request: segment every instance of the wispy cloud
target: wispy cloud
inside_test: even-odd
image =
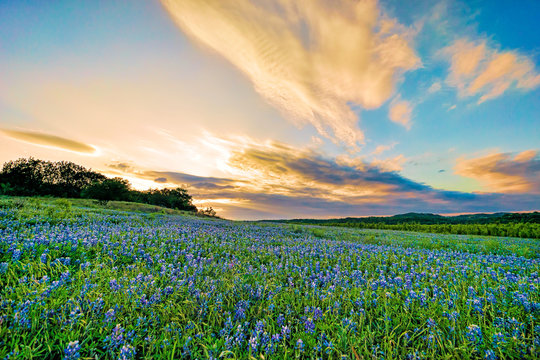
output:
[[[363,142],[364,134],[357,126],[358,118],[349,104],[356,104],[368,109],[377,108],[392,96],[397,77],[404,72],[419,67],[422,63],[411,46],[412,32],[381,12],[375,0],[360,1],[340,0],[330,2],[322,0],[272,0],[264,2],[255,2],[248,0],[236,0],[233,7],[229,2],[218,0],[161,0],[165,7],[182,30],[197,42],[214,51],[229,61],[251,80],[257,92],[298,125],[312,124],[321,135],[354,148]]]
[[[450,67],[447,79],[448,84],[457,88],[460,96],[465,97],[478,96],[478,103],[495,98],[512,89],[531,90],[540,85],[540,75],[535,69],[534,62],[527,56],[511,50],[501,51],[488,45],[486,39],[474,40],[467,38],[461,38],[440,52],[449,59]]]
[[[485,156],[471,159],[459,158],[455,167],[456,174],[475,179],[484,184],[489,191],[512,193],[531,193],[540,194],[540,153],[536,150],[528,150],[517,154],[507,153],[495,153]]]
[[[37,145],[57,148],[58,149],[70,151],[85,154],[93,154],[98,150],[90,145],[84,143],[58,136],[40,132],[19,130],[0,129],[0,132],[13,139],[26,142]]]
[[[430,86],[427,91],[430,95],[431,94],[438,92],[442,89],[442,86],[440,81],[434,81],[431,86]]]
[[[389,110],[389,116],[390,120],[405,127],[406,129],[410,129],[411,125],[412,107],[411,103],[407,101],[403,100],[399,100],[392,103]]]
[[[393,142],[395,143],[393,143],[386,145],[378,145],[372,153],[374,155],[378,155],[386,151],[393,149],[397,143]]]

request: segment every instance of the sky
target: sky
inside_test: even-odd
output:
[[[540,2],[535,0],[509,1],[475,0],[468,1],[244,0],[55,0],[1,0],[0,5],[0,163],[28,156],[51,161],[68,160],[112,176],[123,176],[137,189],[181,186],[188,189],[198,207],[212,206],[220,216],[232,219],[326,218],[349,216],[390,215],[408,212],[457,213],[540,210],[540,29],[537,24]]]

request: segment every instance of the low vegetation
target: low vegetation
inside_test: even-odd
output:
[[[0,205],[0,358],[11,359],[55,358],[74,359],[368,359],[376,358],[413,359],[537,359],[540,355],[539,241],[531,239],[447,235],[271,223],[243,223],[191,216],[114,210],[89,200],[1,198]]]

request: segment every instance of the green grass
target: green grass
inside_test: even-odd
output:
[[[82,359],[312,359],[399,359],[406,358],[443,359],[519,358],[536,359],[539,355],[540,338],[539,241],[531,239],[449,235],[295,225],[242,223],[146,210],[138,204],[109,204],[106,208],[88,200],[0,198],[0,358],[25,359],[62,358],[72,342],[78,342],[78,353]],[[279,339],[268,345],[274,335]]]

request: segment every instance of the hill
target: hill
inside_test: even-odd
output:
[[[267,221],[296,223],[315,224],[322,225],[330,223],[334,224],[357,223],[369,223],[373,224],[378,223],[393,225],[408,223],[409,224],[422,224],[426,225],[439,224],[497,224],[520,223],[540,223],[540,212],[522,213],[495,213],[489,214],[485,213],[475,214],[469,214],[453,216],[444,216],[436,214],[426,213],[417,213],[411,212],[387,217],[383,216],[361,217],[352,217],[329,219],[303,219],[281,220],[269,220]]]
[[[408,213],[385,217],[352,217],[333,219],[303,219],[281,220],[269,220],[275,222],[329,226],[338,226],[356,228],[415,231],[436,233],[459,234],[505,236],[528,238],[540,238],[540,211],[530,213],[515,213],[471,214],[452,216],[445,216],[428,213]]]

